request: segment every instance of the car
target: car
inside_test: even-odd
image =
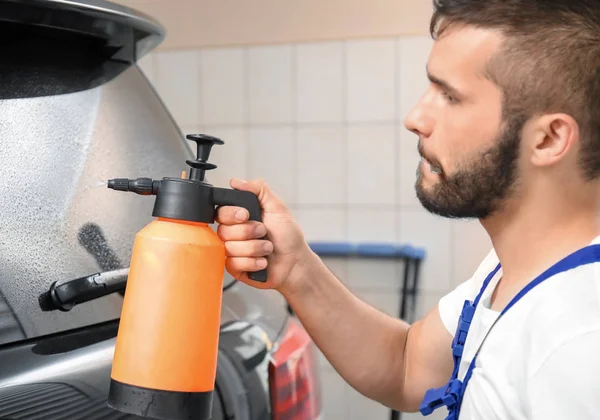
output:
[[[136,63],[165,40],[164,28],[151,17],[129,8],[99,0],[0,0],[0,137],[2,141],[0,174],[0,419],[54,420],[137,419],[143,417],[115,410],[107,405],[112,363],[124,296],[127,292],[128,268],[136,233],[152,221],[153,198],[117,192],[107,188],[107,180],[120,177],[160,179],[180,175],[194,157],[188,143],[164,103]],[[212,419],[260,420],[267,419],[319,419],[322,415],[318,353],[312,340],[277,291],[255,289],[225,274]]]

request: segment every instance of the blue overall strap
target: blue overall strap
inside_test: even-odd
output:
[[[457,377],[463,352],[467,337],[476,308],[487,287],[501,267],[499,263],[493,271],[489,273],[487,277],[484,281],[478,294],[473,302],[466,300],[463,305],[463,309],[459,318],[456,332],[453,340],[452,347],[454,363],[454,370],[452,375],[452,379]]]
[[[600,245],[590,245],[575,252],[562,259],[544,272],[532,281],[517,294],[502,311],[490,329],[495,325],[501,317],[531,290],[546,280],[553,276],[577,267],[593,263],[600,262]],[[470,380],[476,364],[476,360],[481,348],[482,344],[474,356],[467,371],[457,404],[452,407],[450,418],[457,420],[467,384]]]
[[[498,264],[494,270],[487,276],[474,302],[467,300],[463,303],[463,308],[458,320],[457,329],[451,346],[454,364],[453,372],[450,381],[442,387],[433,389],[427,391],[420,407],[420,412],[425,416],[429,415],[438,408],[443,406],[450,407],[454,406],[457,402],[460,395],[462,384],[457,378],[464,347],[474,314],[477,306],[485,290],[501,266]]]

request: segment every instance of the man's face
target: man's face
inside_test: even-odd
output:
[[[416,192],[420,201],[428,211],[446,217],[483,219],[498,211],[509,196],[517,178],[517,162],[522,124],[515,116],[508,116],[506,121],[502,121],[502,92],[495,84],[484,76],[486,64],[500,46],[501,39],[498,34],[490,31],[465,27],[457,27],[449,30],[435,43],[428,61],[427,70],[431,82],[427,91],[406,118],[405,127],[419,135],[418,149],[422,158],[417,170]]]

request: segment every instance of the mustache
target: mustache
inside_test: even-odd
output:
[[[418,144],[418,152],[421,157],[425,159],[430,163],[441,168],[441,166],[440,162],[431,155],[425,150],[423,145],[421,141],[419,141]]]
[[[444,177],[445,171],[442,166],[440,162],[432,156],[425,150],[423,145],[420,140],[418,143],[418,151],[421,157],[425,158],[429,163],[431,172],[443,177]]]

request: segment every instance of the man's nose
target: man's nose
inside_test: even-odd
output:
[[[432,133],[434,124],[433,120],[426,110],[423,97],[410,111],[404,119],[404,124],[405,128],[419,136],[429,137]]]

